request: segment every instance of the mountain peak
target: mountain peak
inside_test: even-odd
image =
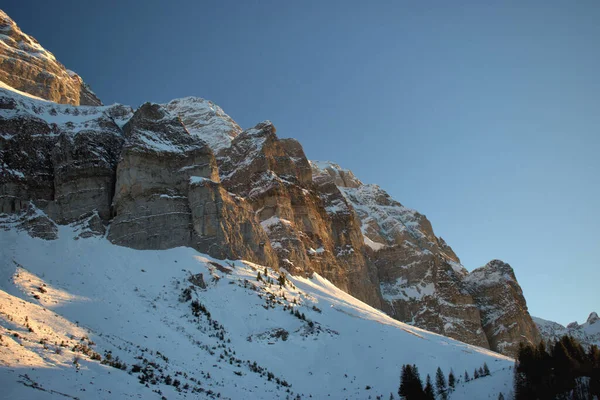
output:
[[[595,312],[591,312],[589,316],[586,322],[587,322],[587,324],[591,325],[595,323],[600,319],[597,313]]]
[[[6,13],[0,10],[0,40],[3,44],[0,48],[0,80],[17,90],[48,100],[58,103],[77,105],[102,105],[101,102],[79,75],[67,69],[57,60],[53,54],[40,45],[36,39],[24,33]]]

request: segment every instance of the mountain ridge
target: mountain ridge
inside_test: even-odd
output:
[[[433,232],[431,224],[424,215],[403,206],[377,185],[363,183],[351,172],[331,162],[309,162],[298,140],[278,138],[274,125],[268,120],[244,130],[218,106],[206,99],[187,97],[164,104],[145,103],[136,110],[119,104],[108,106],[62,105],[19,95],[7,81],[0,91],[0,126],[4,132],[0,140],[1,171],[0,211],[20,218],[19,228],[47,240],[57,240],[57,224],[81,223],[88,227],[83,237],[106,236],[112,243],[137,249],[166,249],[185,245],[217,258],[242,259],[272,267],[285,269],[298,276],[322,275],[341,289],[400,320],[467,342],[513,355],[523,333],[530,342],[539,340],[539,333],[530,318],[517,279],[499,280],[486,288],[473,281],[450,246]],[[484,315],[483,311],[500,302],[514,314],[494,318]],[[49,97],[55,101],[76,103],[71,96]],[[491,267],[508,268],[514,278],[511,266],[492,262]],[[14,25],[9,24],[14,32],[33,42]],[[508,292],[501,287],[509,281],[513,286]],[[20,89],[37,93],[38,88],[25,87]],[[522,321],[513,325],[511,318]]]

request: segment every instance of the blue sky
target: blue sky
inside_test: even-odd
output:
[[[533,315],[563,323],[585,320],[591,311],[600,311],[600,214],[598,210],[600,188],[600,5],[597,1],[465,2],[384,2],[318,1],[203,2],[197,1],[55,2],[18,0],[3,4],[3,9],[68,67],[81,74],[105,103],[117,102],[136,106],[146,101],[162,102],[192,94],[215,101],[245,128],[267,118],[274,122],[280,136],[298,138],[310,159],[332,160],[353,171],[362,181],[379,184],[400,202],[427,215],[437,233],[450,244],[470,271],[497,257],[513,265]]]

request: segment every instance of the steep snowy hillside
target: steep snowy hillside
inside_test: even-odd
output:
[[[581,324],[574,322],[567,325],[567,327],[555,322],[542,319],[543,318],[533,317],[533,320],[537,325],[544,340],[556,341],[565,335],[570,335],[577,339],[585,346],[595,345],[600,346],[600,319],[596,312],[591,312],[585,323]]]
[[[512,359],[401,323],[346,294],[315,273],[311,279],[287,275],[283,286],[279,285],[280,273],[249,262],[216,260],[188,248],[141,251],[113,245],[102,237],[81,238],[78,225],[56,226],[58,239],[50,241],[33,238],[13,225],[10,217],[4,216],[0,240],[0,386],[7,398],[18,399],[137,397],[148,398],[182,398],[190,394],[203,398],[277,398],[296,397],[365,399],[397,392],[400,368],[405,363],[417,364],[423,374],[433,374],[439,365],[447,374],[452,368],[458,376],[487,362],[493,375],[459,385],[450,399],[496,398],[499,392],[509,395]]]

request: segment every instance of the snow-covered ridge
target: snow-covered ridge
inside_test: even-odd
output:
[[[74,134],[87,129],[97,129],[99,121],[103,118],[112,119],[120,128],[133,116],[132,108],[118,104],[107,106],[76,106],[51,102],[17,90],[0,81],[0,102],[3,106],[0,110],[0,117],[7,118],[30,117],[43,120],[50,125],[54,124],[62,131]]]
[[[58,128],[57,132],[64,132],[74,135],[84,130],[103,130],[103,120],[108,119],[113,121],[121,130],[131,118],[134,110],[128,106],[117,104],[106,106],[76,106],[51,102],[18,90],[0,81],[0,102],[3,106],[0,110],[0,116],[7,119],[24,117],[39,119]],[[174,100],[165,105],[161,105],[162,119],[166,121],[179,117],[188,133],[203,139],[215,151],[229,146],[231,141],[241,130],[237,124],[218,107],[211,102],[200,98],[184,98]],[[179,151],[180,149],[172,147],[167,137],[153,132],[147,132],[141,135],[141,141],[151,148],[161,151]],[[10,135],[7,131],[3,136]],[[212,116],[207,114],[214,112]]]
[[[82,392],[101,398],[113,396],[150,398],[158,391],[168,398],[246,398],[269,399],[290,397],[337,398],[361,399],[397,393],[401,364],[415,363],[423,375],[434,374],[438,365],[447,373],[452,367],[458,375],[487,363],[493,373],[485,385],[476,382],[460,383],[451,400],[495,396],[501,391],[509,395],[512,359],[404,324],[357,300],[315,273],[311,279],[286,275],[285,287],[278,284],[279,272],[239,260],[216,260],[186,247],[157,251],[141,251],[112,245],[104,238],[77,239],[80,235],[76,226],[58,226],[58,240],[48,241],[33,238],[7,225],[9,230],[0,230],[0,242],[10,244],[3,248],[0,260],[0,343],[0,381],[4,393],[13,398],[80,396]]]
[[[230,146],[232,140],[243,131],[236,122],[224,112],[221,108],[211,101],[196,97],[184,97],[186,98],[175,99],[164,105],[166,109],[180,117],[190,134],[198,136],[208,143],[212,150],[216,153]]]
[[[532,317],[538,328],[544,340],[549,340],[554,341],[565,335],[569,335],[574,337],[580,341],[585,346],[595,345],[600,346],[600,320],[596,312],[591,312],[585,323],[581,324],[574,322],[567,325],[566,327],[556,322],[550,321],[536,317]]]

